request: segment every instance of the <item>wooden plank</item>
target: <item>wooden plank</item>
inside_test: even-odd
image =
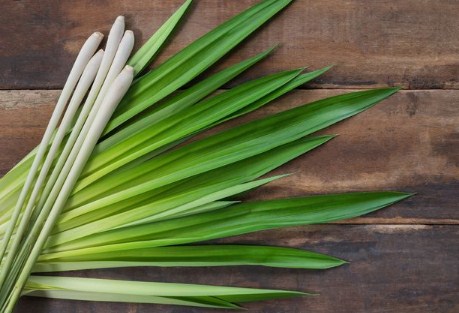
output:
[[[459,311],[459,248],[457,241],[459,230],[457,226],[393,225],[374,225],[360,226],[328,225],[303,228],[295,228],[264,232],[240,238],[225,241],[225,242],[264,243],[272,245],[288,245],[332,254],[350,261],[349,265],[326,271],[311,271],[287,269],[276,269],[256,267],[225,267],[216,269],[204,268],[144,268],[90,271],[74,273],[71,275],[123,279],[133,279],[151,281],[178,282],[289,289],[318,292],[319,296],[285,300],[270,301],[245,305],[250,312],[267,313],[302,313],[306,312],[323,313],[398,313],[402,312],[419,313],[433,312],[440,313],[453,313]],[[77,312],[138,312],[210,313],[227,311],[196,309],[148,305],[73,302],[27,298],[22,300],[16,312],[60,312],[64,313]]]
[[[275,54],[249,73],[251,77],[281,69],[301,67],[309,65],[313,68],[336,63],[336,68],[317,82],[314,87],[350,88],[389,85],[400,85],[410,89],[446,88],[456,90],[459,86],[458,36],[459,22],[457,16],[459,2],[449,0],[407,0],[403,1],[383,0],[374,1],[354,0],[343,1],[339,0],[317,1],[297,0],[294,4],[234,53],[230,55],[227,64],[241,60],[278,43],[282,44]],[[22,1],[4,1],[0,15],[3,26],[0,30],[0,89],[38,89],[61,88],[76,54],[85,37],[96,30],[107,31],[116,15],[126,14],[129,27],[134,29],[138,43],[143,42],[184,0],[100,1],[89,0],[75,1],[44,0],[40,1],[26,0]],[[195,2],[185,25],[160,58],[162,60],[224,20],[258,1],[256,0],[223,1],[201,0]]]
[[[459,186],[459,134],[458,130],[459,114],[457,107],[459,91],[403,91],[364,113],[322,132],[340,134],[333,141],[311,153],[301,157],[279,169],[274,173],[294,173],[289,177],[272,183],[248,195],[249,199],[292,196],[308,194],[384,189],[417,192],[416,197],[365,218],[351,221],[351,223],[454,224],[459,222],[459,195],[457,191]],[[0,99],[0,174],[5,173],[38,143],[59,91],[1,91]],[[242,119],[235,120],[216,129],[220,129],[321,98],[345,92],[344,90],[302,90],[297,91],[275,103]]]

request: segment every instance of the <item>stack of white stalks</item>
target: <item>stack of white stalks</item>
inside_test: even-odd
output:
[[[131,84],[134,76],[134,69],[126,64],[134,46],[134,33],[125,29],[124,17],[119,16],[110,30],[105,49],[98,50],[104,35],[99,32],[93,33],[86,41],[81,49],[71,70],[42,139],[12,215],[0,248],[1,271],[0,276],[2,312],[8,312],[12,310],[48,237],[54,226],[56,221],[96,144],[112,114]],[[54,165],[55,156],[60,153],[57,160]]]

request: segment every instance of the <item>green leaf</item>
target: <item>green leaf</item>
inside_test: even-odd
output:
[[[44,290],[49,291],[53,289],[58,290],[66,290],[75,292],[90,293],[94,293],[94,297],[101,293],[103,294],[118,295],[122,298],[129,300],[139,296],[178,298],[192,299],[196,297],[214,297],[220,300],[231,302],[243,302],[264,300],[278,298],[285,298],[296,297],[306,295],[303,293],[292,291],[260,289],[202,285],[148,282],[115,280],[71,277],[31,276],[28,283],[32,284],[32,288],[36,288],[41,285],[45,286]],[[115,297],[110,299],[117,299]]]
[[[227,301],[224,301],[216,297],[161,297],[146,295],[128,295],[116,293],[91,292],[67,290],[51,289],[40,289],[36,290],[26,290],[23,295],[35,297],[42,297],[56,299],[77,300],[86,301],[109,302],[143,303],[156,304],[190,306],[209,308],[232,309],[239,309],[240,307]]]
[[[179,246],[138,249],[123,251],[116,251],[105,253],[80,255],[67,258],[53,258],[53,254],[42,255],[33,272],[47,272],[102,268],[145,266],[176,267],[181,266],[189,267],[194,266],[226,266],[245,265],[290,268],[315,269],[326,269],[342,265],[346,262],[323,254],[297,249],[279,247],[244,245],[206,245],[202,246]]]
[[[187,0],[155,33],[129,60],[127,64],[133,67],[135,75],[137,75],[149,64],[150,64],[153,58],[163,45],[177,25],[188,8],[192,1],[191,0]]]

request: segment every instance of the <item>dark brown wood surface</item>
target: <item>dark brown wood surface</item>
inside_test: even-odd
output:
[[[459,312],[459,92],[459,2],[454,0],[382,0],[314,1],[298,0],[228,57],[219,67],[241,60],[277,43],[282,44],[272,56],[231,84],[278,70],[309,65],[313,68],[336,63],[335,68],[318,80],[245,118],[220,127],[225,127],[324,97],[347,92],[351,89],[398,85],[406,89],[361,115],[328,129],[324,133],[340,134],[333,141],[277,170],[294,174],[248,195],[252,199],[359,190],[398,190],[418,193],[415,197],[377,213],[336,224],[269,231],[225,240],[225,242],[259,243],[299,247],[332,254],[350,261],[349,265],[327,271],[312,271],[243,267],[188,269],[166,269],[146,268],[76,272],[72,275],[163,281],[291,289],[319,292],[319,296],[291,300],[271,301],[247,305],[251,312],[372,313],[451,313]],[[182,0],[116,1],[3,1],[0,12],[0,97],[0,175],[5,173],[38,143],[71,64],[84,38],[95,30],[106,31],[117,15],[124,14],[139,43],[144,41],[180,4]],[[251,0],[202,0],[195,3],[180,30],[160,56],[159,62],[224,20],[257,1]],[[17,309],[17,313],[28,312],[218,312],[206,310],[148,305],[90,303],[34,299],[23,299]]]
[[[314,67],[336,64],[336,69],[319,80],[314,87],[365,87],[378,85],[399,85],[412,89],[440,88],[459,89],[459,62],[457,58],[459,43],[459,23],[456,0],[406,0],[402,1],[386,0],[334,0],[320,1],[298,0],[227,59],[231,62],[238,61],[279,43],[282,45],[273,56],[245,77],[254,76],[280,69],[302,67],[308,65]],[[100,1],[89,0],[69,1],[52,0],[38,1],[16,1],[2,0],[0,38],[0,89],[61,88],[75,55],[85,37],[95,30],[107,31],[116,16],[122,14],[126,16],[128,24],[135,32],[138,43],[143,42],[184,0]],[[258,0],[197,0],[181,29],[161,59],[168,56],[221,22],[252,4]]]
[[[247,304],[248,312],[267,313],[400,313],[458,313],[458,280],[459,264],[457,263],[459,227],[450,225],[324,225],[304,228],[294,228],[264,232],[241,238],[228,240],[224,242],[257,243],[262,242],[277,245],[287,245],[315,250],[341,257],[351,262],[349,265],[326,271],[310,271],[291,269],[277,269],[257,267],[188,268],[163,269],[143,268],[89,271],[73,274],[80,276],[95,276],[109,278],[155,281],[194,282],[206,284],[297,289],[320,294],[316,296],[295,299],[279,300]],[[195,309],[165,306],[97,303],[90,303],[35,299],[25,299],[17,308],[17,313],[74,313],[109,313],[146,312],[177,313],[222,313],[231,311]]]

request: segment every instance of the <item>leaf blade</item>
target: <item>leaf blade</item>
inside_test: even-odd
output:
[[[34,270],[36,272],[46,272],[75,270],[99,268],[128,267],[135,266],[185,267],[220,266],[239,266],[243,265],[288,268],[315,269],[327,269],[345,264],[345,261],[326,255],[304,250],[289,248],[266,246],[242,245],[204,245],[200,246],[176,246],[138,249],[123,251],[116,251],[105,253],[81,255],[68,258],[53,258],[53,254],[42,255]]]

